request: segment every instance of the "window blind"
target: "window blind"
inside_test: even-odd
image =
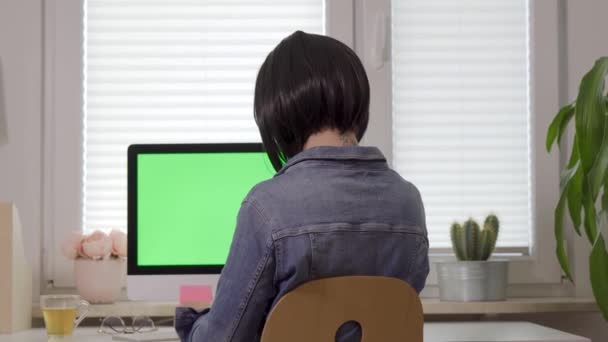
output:
[[[174,143],[261,142],[253,117],[253,92],[257,70],[270,50],[284,37],[298,29],[312,33],[324,33],[324,0],[271,1],[266,0],[86,0],[85,5],[84,28],[84,102],[83,231],[109,228],[126,230],[126,153],[128,145],[135,143]]]
[[[418,186],[425,203],[430,244],[434,248],[450,248],[449,226],[455,220],[463,221],[470,216],[480,221],[489,213],[495,212],[501,221],[501,228],[497,245],[504,247],[529,247],[531,224],[530,150],[528,52],[528,5],[526,0],[401,0],[392,2],[392,36],[393,146],[394,166],[401,175]]]

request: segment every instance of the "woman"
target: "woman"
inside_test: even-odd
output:
[[[400,278],[421,292],[428,273],[428,244],[423,205],[418,190],[389,168],[383,155],[377,148],[357,146],[367,128],[369,112],[369,85],[363,66],[354,52],[344,44],[331,38],[298,31],[283,40],[268,56],[259,71],[255,87],[254,114],[266,151],[277,173],[273,178],[254,187],[242,203],[229,256],[221,276],[212,309],[198,313],[190,309],[177,309],[176,328],[182,340],[195,342],[258,341],[267,315],[279,298],[302,283],[319,278],[350,275],[376,275]],[[340,328],[337,339],[341,341],[357,341],[361,338],[358,325],[346,325]]]

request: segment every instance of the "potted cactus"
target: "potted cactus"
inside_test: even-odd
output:
[[[494,251],[499,230],[499,219],[492,214],[486,218],[482,230],[476,221],[471,218],[462,224],[457,222],[453,223],[450,229],[453,250],[456,256],[457,260],[444,261],[438,264],[438,272],[440,295],[440,299],[444,301],[492,301],[505,300],[508,268],[508,262],[501,260],[488,260]]]

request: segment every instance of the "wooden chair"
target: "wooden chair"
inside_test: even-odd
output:
[[[371,276],[346,276],[316,280],[303,284],[281,298],[269,314],[262,335],[261,342],[333,342],[338,329],[344,322],[355,321],[360,324],[362,332],[361,342],[423,342],[423,315],[421,302],[415,290],[407,283],[395,278]]]

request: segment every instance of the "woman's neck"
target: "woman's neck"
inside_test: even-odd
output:
[[[314,147],[325,146],[335,146],[339,147],[346,146],[353,146],[358,144],[358,141],[354,132],[350,131],[342,133],[338,130],[332,129],[326,129],[311,135],[307,140],[302,150],[306,150]]]

